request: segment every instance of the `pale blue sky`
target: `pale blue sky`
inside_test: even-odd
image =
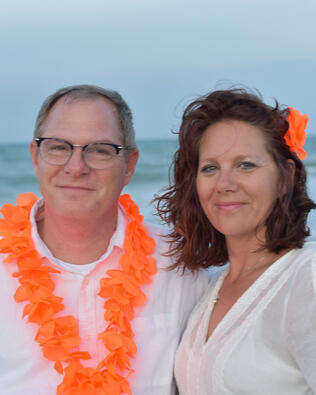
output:
[[[65,0],[61,2],[46,0],[1,0],[0,15],[0,88],[0,142],[30,141],[37,112],[43,100],[60,87],[80,83],[90,83],[117,90],[123,95],[133,110],[138,138],[161,138],[172,137],[170,130],[177,128],[185,104],[197,96],[217,87],[225,87],[240,83],[260,90],[268,102],[275,96],[281,103],[293,106],[310,116],[309,133],[316,135],[316,0],[310,0],[151,0]]]

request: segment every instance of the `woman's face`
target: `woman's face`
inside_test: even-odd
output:
[[[264,238],[265,222],[276,200],[278,191],[278,170],[275,163],[266,148],[263,134],[260,129],[245,122],[234,121],[223,121],[210,126],[206,129],[200,142],[199,155],[199,163],[196,182],[199,199],[204,212],[213,226],[226,237],[227,241],[233,238],[246,241],[258,236],[263,242]],[[257,234],[256,231],[259,224],[263,224]]]

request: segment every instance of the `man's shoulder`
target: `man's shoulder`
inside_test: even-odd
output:
[[[171,240],[169,235],[170,231],[167,227],[159,225],[160,224],[155,224],[148,222],[144,222],[144,226],[145,226],[148,232],[150,237],[152,237],[155,241],[156,245],[155,250],[155,254],[158,255],[163,256],[167,259],[164,259],[169,267],[172,263],[172,257],[165,253],[169,252],[171,245]]]
[[[148,231],[150,235],[150,236],[160,238],[167,240],[168,236],[169,229],[167,227],[157,224],[149,222],[144,222],[144,225]]]
[[[144,222],[150,236],[154,238],[156,242],[156,247],[154,255],[157,259],[158,267],[162,268],[167,269],[174,263],[175,256],[167,254],[170,250],[172,242],[169,235],[171,229],[160,225],[147,222]],[[205,285],[208,281],[207,271],[201,270],[197,273],[193,273],[187,269],[183,273],[181,268],[170,270],[166,270],[165,272],[169,277],[173,277],[178,280],[180,279],[182,283],[187,281],[192,282],[199,282],[202,278],[202,281]]]

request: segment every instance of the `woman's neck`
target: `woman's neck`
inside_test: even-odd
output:
[[[230,239],[226,240],[230,266],[229,281],[234,282],[246,276],[252,276],[256,273],[258,276],[271,265],[281,254],[277,254],[270,252],[263,248],[264,243],[259,240],[256,236],[255,238],[244,240],[245,241]]]

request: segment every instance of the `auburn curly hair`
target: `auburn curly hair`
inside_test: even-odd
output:
[[[276,100],[274,106],[270,106],[264,103],[259,93],[255,93],[242,89],[216,90],[207,95],[199,98],[186,107],[178,135],[179,147],[174,156],[169,172],[171,186],[165,189],[162,195],[156,198],[158,214],[165,223],[172,226],[168,236],[171,240],[171,248],[169,255],[175,256],[175,262],[170,268],[187,268],[193,271],[211,266],[221,266],[227,262],[228,256],[225,237],[213,227],[204,213],[200,204],[196,188],[196,179],[198,167],[200,141],[205,131],[209,126],[222,121],[236,120],[245,122],[260,129],[265,139],[267,148],[277,166],[279,173],[279,192],[278,197],[265,223],[266,227],[265,243],[262,247],[271,252],[277,253],[285,249],[301,248],[310,232],[306,224],[308,212],[316,207],[315,203],[308,197],[306,186],[306,171],[303,164],[296,154],[290,151],[284,140],[284,135],[289,126],[287,119],[289,110],[285,108],[281,109]],[[292,169],[289,165],[289,158],[295,163],[295,175],[293,178]]]

